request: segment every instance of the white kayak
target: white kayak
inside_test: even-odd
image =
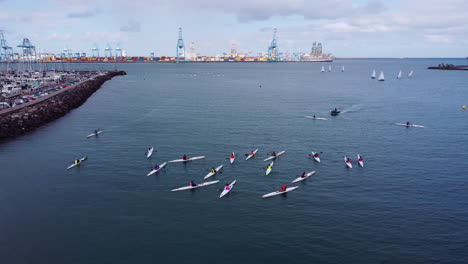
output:
[[[213,176],[220,171],[223,167],[223,165],[218,166],[216,169],[215,167],[215,172],[211,172],[207,174],[204,178],[205,179],[209,178]]]
[[[91,137],[96,136],[103,132],[104,131],[98,131],[97,133],[93,133],[88,135],[87,138]]]
[[[282,194],[284,194],[291,191],[295,190],[300,187],[299,186],[296,186],[292,187],[286,188],[286,190],[281,192],[279,191],[274,192],[263,195],[262,198],[266,198]]]
[[[166,166],[167,162],[165,162],[159,166],[159,169],[154,169],[147,174],[147,176],[151,176],[151,175],[156,173]]]
[[[248,160],[254,156],[255,156],[256,152],[257,154],[258,149],[257,149],[253,151],[253,155],[251,154],[249,154],[246,158],[246,160]]]
[[[412,124],[408,125],[403,123],[395,123],[395,125],[409,127],[422,128],[426,127],[421,125],[416,125]]]
[[[146,157],[149,158],[152,156],[154,149],[152,146],[151,149],[150,147],[146,154]]]
[[[272,160],[270,159],[275,159],[280,156],[284,154],[286,152],[284,151],[280,151],[280,152],[275,155],[277,156],[271,156],[264,160],[265,161]]]
[[[266,171],[266,175],[269,175],[271,172],[274,165],[274,161],[273,161],[270,163],[269,164]]]
[[[358,154],[357,153],[358,160],[358,164],[362,167],[364,167],[364,164],[363,159],[361,160],[362,157]]]
[[[327,120],[327,118],[321,117],[307,116],[304,117],[316,120]]]
[[[186,162],[190,161],[197,160],[205,158],[205,156],[196,156],[198,157],[194,157],[186,159],[187,160],[182,159],[178,159],[170,161],[168,162],[171,163],[182,162]]]
[[[350,160],[349,162],[348,159],[345,155],[344,157],[344,160],[346,165],[348,168],[352,168],[352,164]]]
[[[194,189],[201,187],[202,187],[218,183],[220,181],[218,180],[215,181],[205,182],[199,184],[195,186],[186,186],[171,190],[171,191],[175,192],[173,191],[178,191]]]
[[[300,176],[291,182],[292,183],[294,183],[302,181],[310,177],[316,173],[316,171],[313,171],[308,173],[304,176],[306,177],[300,177]]]
[[[234,180],[230,185],[229,183],[229,188],[228,190],[224,189],[226,188],[224,187],[222,192],[219,197],[220,198],[221,198],[228,194],[233,188],[236,183],[236,180]]]
[[[232,164],[233,164],[235,160],[235,154],[233,151],[232,154],[229,159],[231,165]]]
[[[88,158],[86,157],[84,157],[78,160],[80,161],[78,163],[74,163],[71,165],[67,167],[67,170],[79,165]]]
[[[319,156],[318,156],[318,153],[314,152],[311,152],[311,156],[315,159],[314,160],[320,163],[321,161]],[[317,156],[315,156],[316,154],[317,154]]]

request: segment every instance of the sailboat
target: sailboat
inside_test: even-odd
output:
[[[341,71],[344,72],[345,68],[343,65]]]
[[[325,69],[323,65],[321,71],[321,72],[325,72]]]
[[[401,79],[402,77],[402,71],[400,70],[398,74],[397,79]]]
[[[376,72],[374,69],[371,76],[371,79],[375,79],[376,77]]]
[[[412,78],[413,74],[413,70],[411,70],[408,75],[408,78]]]
[[[331,66],[329,66],[328,71],[331,72]]]
[[[384,81],[384,75],[382,71],[381,70],[379,77],[378,76],[378,81]]]

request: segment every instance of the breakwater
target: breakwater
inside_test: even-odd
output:
[[[127,74],[123,71],[112,71],[99,74],[47,96],[17,107],[1,111],[0,114],[0,142],[6,139],[17,137],[35,129],[47,123],[57,119],[83,104],[87,99],[90,96],[101,87],[104,82],[111,79],[115,76]]]

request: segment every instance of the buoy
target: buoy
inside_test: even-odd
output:
[[[466,110],[467,106],[466,108],[466,105],[463,105],[462,108],[462,110]]]

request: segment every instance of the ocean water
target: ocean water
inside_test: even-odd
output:
[[[204,64],[156,64],[72,65],[78,69],[117,68],[127,71],[127,76],[117,77],[107,82],[81,106],[62,118],[26,135],[0,145],[0,263],[272,263],[468,263],[468,111],[462,111],[460,106],[468,104],[468,74],[463,71],[432,71],[425,68],[440,63],[464,64],[464,60],[418,59],[373,59],[369,60],[339,60],[332,63],[332,72],[320,73],[321,63]],[[223,172],[209,180],[220,180],[219,184],[191,191],[171,192],[174,188],[188,185],[189,181],[202,182],[209,169],[223,164]],[[207,158],[185,164],[171,163],[160,173],[146,178],[153,164],[180,158],[184,154]],[[264,176],[268,152],[286,150],[286,154],[278,158],[271,176]],[[260,197],[279,188],[283,184],[299,187],[295,192],[266,199]],[[290,184],[301,172],[318,171],[314,176],[299,184]],[[235,179],[237,183],[232,192],[222,199],[218,198],[223,186]],[[65,170],[75,157],[89,156],[81,167]],[[385,71],[385,83],[369,79],[373,69]],[[322,163],[316,163],[307,156],[312,151],[321,152]],[[256,148],[260,150],[255,158],[245,162],[244,154]],[[409,128],[393,125],[408,121],[426,128]],[[85,138],[96,127],[105,131],[97,138]],[[344,111],[339,116],[331,117],[328,111],[336,106]],[[343,161],[345,154],[353,160],[353,169],[347,169]],[[357,152],[365,158],[365,168],[357,167]],[[232,151],[238,153],[236,162],[231,166],[227,159]],[[149,160],[144,157],[149,145],[157,150]],[[326,116],[326,121],[307,119],[304,115]],[[402,80],[395,79],[400,69],[405,73]],[[406,77],[410,69],[415,71],[412,80]]]

